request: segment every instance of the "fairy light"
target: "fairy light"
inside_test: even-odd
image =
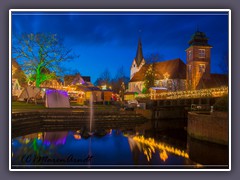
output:
[[[221,87],[217,88],[203,89],[199,90],[185,91],[167,92],[159,92],[151,91],[150,95],[151,99],[181,99],[196,98],[213,97],[220,97],[224,95],[228,94],[228,87]]]

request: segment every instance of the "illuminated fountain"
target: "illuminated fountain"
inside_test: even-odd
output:
[[[89,142],[89,146],[88,159],[91,159],[92,155],[91,147],[92,145],[92,141],[91,143],[93,134],[92,130],[93,116],[93,94],[91,94],[90,97],[89,106],[90,104],[90,115],[89,134],[90,135]],[[90,166],[91,165],[91,161],[88,161],[88,165]]]
[[[93,95],[91,94],[89,103],[90,105],[90,120],[89,124],[90,122],[89,127],[89,135],[92,136],[93,134],[92,130],[93,116]]]

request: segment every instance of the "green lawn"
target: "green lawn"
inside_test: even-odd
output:
[[[28,110],[49,109],[45,107],[44,104],[40,104],[28,103],[28,104],[25,102],[14,102],[16,101],[12,102],[12,109],[15,110]],[[112,105],[108,105],[94,104],[94,109],[97,110],[101,111],[112,110],[117,110],[119,109],[115,107],[117,106]],[[72,102],[71,101],[70,106],[82,106],[74,102]],[[63,108],[50,108],[53,109],[57,109],[61,110]],[[68,109],[67,107],[66,109]]]
[[[28,104],[25,102],[12,102],[12,109],[22,109],[20,110],[29,109],[46,109],[44,105],[45,104],[40,104],[28,103]]]

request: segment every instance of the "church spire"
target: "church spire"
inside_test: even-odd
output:
[[[143,59],[142,46],[141,39],[139,38],[137,50],[136,57],[135,58],[137,66],[139,66],[141,63]]]

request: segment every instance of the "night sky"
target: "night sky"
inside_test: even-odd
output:
[[[188,46],[188,42],[194,32],[198,30],[204,32],[209,39],[209,44],[213,46],[211,60],[211,73],[222,73],[218,65],[223,60],[223,56],[228,52],[228,12],[165,12],[152,13],[110,12],[105,13],[103,12],[94,13],[80,12],[72,12],[12,12],[12,34],[14,39],[14,34],[27,33],[47,32],[56,34],[64,38],[64,43],[67,47],[72,48],[74,52],[80,55],[79,58],[63,64],[67,74],[79,72],[85,76],[91,76],[91,81],[94,83],[97,78],[107,68],[113,77],[115,76],[117,69],[124,65],[125,74],[130,77],[130,66],[136,54],[138,39],[141,36],[143,51],[143,56],[146,57],[153,53],[158,53],[161,57],[161,61],[178,58],[182,59],[186,64],[186,56],[185,51]]]

